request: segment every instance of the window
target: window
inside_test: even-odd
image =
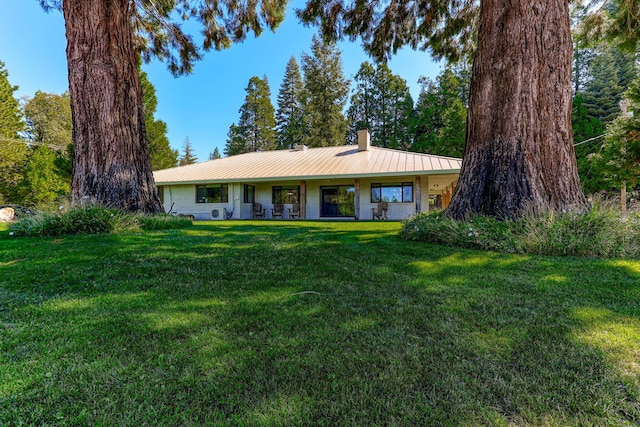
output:
[[[272,189],[272,203],[276,203],[291,204],[299,202],[299,186],[273,186]]]
[[[210,184],[206,185],[196,185],[196,203],[228,203],[228,184]]]
[[[255,201],[255,186],[251,185],[246,185],[245,183],[244,188],[244,203],[254,203]]]
[[[371,203],[377,203],[383,201],[394,203],[404,203],[413,202],[413,183],[409,182],[403,183],[391,183],[379,184],[381,183],[371,184]]]

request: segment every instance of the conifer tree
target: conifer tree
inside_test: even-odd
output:
[[[344,77],[342,68],[341,53],[335,44],[322,41],[320,37],[314,36],[312,40],[311,55],[302,54],[302,68],[304,73],[305,93],[305,109],[309,119],[310,130],[306,142],[308,146],[314,147],[344,145],[346,141],[347,125],[343,112],[347,99],[349,88],[349,83]]]
[[[177,166],[179,153],[178,151],[171,148],[167,135],[167,126],[166,122],[155,118],[158,102],[155,88],[149,80],[146,72],[140,70],[140,76],[142,88],[145,126],[149,147],[149,152],[152,170],[157,170],[169,168]]]
[[[183,146],[183,153],[180,157],[178,163],[179,166],[183,166],[196,163],[198,159],[195,154],[189,138],[186,136]]]
[[[277,101],[278,106],[276,114],[276,118],[277,140],[279,149],[285,149],[290,148],[297,144],[303,143],[309,132],[309,126],[306,120],[304,105],[304,85],[298,64],[293,55],[288,62],[285,70],[285,74],[278,94]]]
[[[14,93],[18,88],[10,84],[8,77],[9,73],[4,67],[4,63],[0,60],[0,203],[4,203],[14,201],[17,196],[16,191],[18,184],[22,178],[22,171],[27,159],[27,147],[24,141],[20,139],[18,134],[24,129],[24,124],[18,102],[14,97]]]
[[[250,78],[246,91],[245,101],[239,111],[240,115],[238,126],[238,131],[242,138],[244,147],[243,152],[252,152],[276,149],[275,110],[271,102],[271,94],[268,80],[266,75],[261,80],[257,75]]]
[[[209,160],[213,160],[220,159],[221,157],[218,147],[215,147],[214,151],[209,155]]]
[[[373,145],[378,145],[376,139],[376,135],[374,131],[375,115],[375,69],[373,65],[366,60],[361,65],[358,71],[354,77],[355,86],[350,99],[350,105],[347,111],[347,116],[349,123],[349,129],[347,139],[348,144],[357,144],[357,131],[364,129],[368,129],[371,135]]]
[[[225,156],[231,156],[248,152],[245,145],[244,140],[239,127],[234,123],[232,123],[227,134],[227,138],[226,143],[224,150]]]

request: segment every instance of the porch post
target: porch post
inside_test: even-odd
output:
[[[355,180],[354,178],[354,193],[355,191],[354,198],[354,209],[355,219],[358,220],[360,219],[360,179],[356,178]]]
[[[415,179],[416,186],[415,193],[415,212],[416,214],[421,212],[421,176],[416,176]]]
[[[306,181],[301,181],[300,184],[300,201],[299,199],[300,207],[300,215],[301,219],[306,219]]]

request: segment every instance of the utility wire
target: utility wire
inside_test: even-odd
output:
[[[599,139],[605,136],[605,134],[604,134],[597,136],[574,144],[574,147],[577,146]]]

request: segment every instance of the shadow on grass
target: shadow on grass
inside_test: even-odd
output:
[[[403,241],[396,237],[399,225],[391,223],[262,222],[200,224],[185,230],[113,236],[0,240],[0,424],[105,425],[363,425],[634,425],[640,422],[638,349],[640,341],[640,261],[609,261],[515,256],[462,250]]]

